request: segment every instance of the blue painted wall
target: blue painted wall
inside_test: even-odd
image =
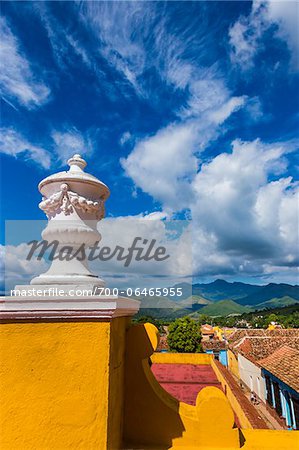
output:
[[[220,350],[219,359],[220,362],[226,367],[228,366],[227,351],[225,350]]]
[[[219,359],[220,363],[224,365],[226,367],[228,366],[227,351],[225,350],[220,350],[219,353]],[[213,354],[214,356],[215,352],[212,350],[205,350],[205,353],[209,354]]]

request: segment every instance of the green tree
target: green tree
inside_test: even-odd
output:
[[[207,324],[205,323],[210,323],[211,321],[211,317],[205,314],[199,314],[197,320],[200,325]]]
[[[267,327],[270,323],[271,325],[271,322],[275,322],[275,324],[278,320],[278,316],[274,313],[272,313],[266,318],[266,322],[265,320]]]
[[[201,344],[201,336],[199,324],[198,324],[193,320],[189,317],[185,317],[176,320],[169,325],[169,334],[167,339],[168,345],[171,351],[183,353],[191,353],[198,352],[202,351]]]

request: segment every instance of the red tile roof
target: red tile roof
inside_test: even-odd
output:
[[[202,341],[201,344],[203,349],[206,350],[215,350],[217,351],[221,350],[225,350],[227,346],[225,341],[220,341],[216,339],[212,339],[214,340],[206,341]]]
[[[161,352],[163,350],[168,350],[167,335],[160,335],[159,343],[157,348],[156,350],[157,352]]]
[[[295,349],[299,351],[299,329],[285,329],[265,330],[259,329],[257,330],[237,330],[229,340],[229,348],[236,354],[240,353],[251,361],[256,362],[259,360],[267,357],[280,347],[287,346]]]
[[[282,346],[266,358],[260,360],[259,363],[260,366],[268,371],[283,382],[295,390],[295,391],[299,392],[299,351],[293,348],[286,346]]]
[[[205,324],[201,326],[201,333],[204,334],[212,334],[212,335],[214,334],[214,330],[212,326],[208,324]]]
[[[280,337],[299,338],[299,329],[276,329],[272,330],[258,329],[237,329],[232,333],[228,337],[229,342],[232,343],[238,341],[244,337]]]
[[[241,353],[245,357],[255,361],[265,358],[272,354],[274,351],[283,346],[287,346],[299,351],[299,338],[279,337],[265,337],[255,338],[247,337],[234,346],[233,350],[237,353]]]

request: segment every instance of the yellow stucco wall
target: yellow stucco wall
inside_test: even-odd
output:
[[[213,329],[218,339],[221,341],[223,340],[223,336],[224,332],[223,332],[222,328],[218,327],[219,326],[214,326]]]
[[[227,353],[228,363],[228,367],[231,372],[239,379],[240,379],[239,368],[238,364],[238,360],[234,353],[230,350],[228,350]]]
[[[163,353],[155,352],[151,357],[151,361],[154,363],[173,364],[177,363],[182,364],[191,364],[210,365],[213,358],[213,356],[209,354],[197,353]]]
[[[0,394],[1,398],[0,415],[0,448],[10,450],[98,449],[115,448],[120,445],[122,429],[119,422],[122,418],[123,381],[126,319],[115,319],[110,322],[69,322],[9,323],[0,325]],[[113,415],[108,413],[113,409]]]
[[[251,430],[242,430],[242,432],[244,443],[242,450],[299,450],[299,431],[295,431],[267,430]]]

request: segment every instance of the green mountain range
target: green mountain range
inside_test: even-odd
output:
[[[200,309],[200,314],[205,314],[211,316],[225,316],[233,314],[239,314],[246,313],[251,311],[251,308],[240,305],[232,300],[221,300],[221,301],[209,304]]]
[[[270,283],[266,285],[255,285],[238,282],[231,283],[223,280],[218,279],[211,283],[205,284],[193,284],[192,289],[193,295],[200,295],[212,301],[219,301],[229,299],[231,299],[242,305],[249,306],[253,306],[265,302],[274,298],[281,298],[288,296],[295,300],[299,300],[299,286],[295,285]]]
[[[297,300],[293,298],[288,296],[283,296],[285,297],[276,298],[266,301],[255,306],[255,309],[262,310],[260,309],[279,308],[286,306],[290,306],[295,304],[299,304],[299,300]]]
[[[272,283],[262,286],[236,282],[232,283],[222,280],[218,280],[207,284],[197,284],[193,285],[193,293],[199,295],[205,296],[206,299],[213,301],[213,305],[201,308],[200,313],[211,315],[226,315],[271,308],[287,306],[299,303],[299,286],[281,283],[281,284]],[[242,311],[242,307],[247,309]]]
[[[196,284],[192,285],[185,283],[173,286],[182,288],[183,296],[163,297],[148,297],[138,298],[141,302],[142,307],[139,314],[147,314],[159,318],[174,318],[189,315],[194,316],[200,314],[204,314],[212,316],[221,316],[246,313],[251,311],[282,307],[299,304],[299,286],[294,286],[286,284],[278,284],[272,283],[262,286],[249,284],[238,282],[230,283],[223,280],[217,280],[211,283],[205,284]]]

